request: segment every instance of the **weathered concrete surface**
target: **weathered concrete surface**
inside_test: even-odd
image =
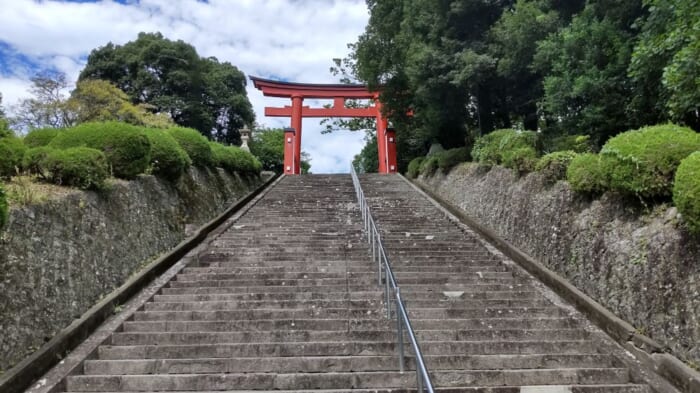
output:
[[[220,171],[206,171],[194,168],[175,185],[150,176],[143,176],[131,182],[117,182],[107,193],[78,192],[38,205],[12,210],[7,227],[0,235],[0,371],[6,370],[37,348],[89,308],[102,297],[120,285],[142,265],[184,239],[186,224],[198,225],[220,213],[228,205],[255,187],[262,179],[245,179]]]
[[[695,366],[700,365],[700,239],[691,236],[680,226],[676,208],[662,207],[646,213],[629,202],[608,193],[596,201],[574,193],[565,181],[550,185],[537,173],[519,179],[511,170],[498,167],[489,170],[474,164],[465,164],[454,169],[447,175],[440,173],[428,178],[418,178],[419,182],[475,219],[572,282],[577,287],[647,335],[669,347],[672,353]]]

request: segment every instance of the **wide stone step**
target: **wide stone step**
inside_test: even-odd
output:
[[[277,301],[218,301],[196,302],[150,302],[145,304],[145,311],[192,311],[237,310],[262,309],[336,309],[340,308],[355,309],[376,309],[382,306],[382,300],[379,296],[374,299],[356,300],[313,300],[307,301],[299,300]]]
[[[253,293],[205,294],[159,294],[154,297],[155,302],[188,302],[211,301],[278,301],[293,300],[300,301],[323,300],[348,300],[380,299],[384,296],[383,292],[376,291],[372,292],[368,291],[364,292],[357,291],[355,292],[287,292]],[[482,301],[493,301],[497,304],[518,306],[518,301],[537,302],[541,305],[550,305],[538,292],[530,291],[506,291],[500,292],[496,291],[463,293],[446,291],[447,294],[441,291],[420,292],[414,291],[409,293],[403,293],[402,296],[407,303],[418,304],[412,302],[427,302],[428,306],[439,302],[462,301],[467,300],[476,304]],[[509,303],[511,301],[516,303]]]
[[[357,264],[349,266],[342,265],[330,266],[291,266],[284,264],[279,264],[275,266],[264,267],[258,266],[240,266],[218,267],[211,266],[201,267],[187,267],[182,270],[183,274],[249,274],[253,275],[258,274],[262,275],[273,274],[343,274],[347,272],[354,273],[366,273],[377,274],[376,265],[367,263],[361,264]],[[498,264],[476,265],[469,265],[455,264],[429,267],[417,266],[391,266],[395,274],[404,273],[465,273],[488,272],[507,272],[507,266]]]
[[[359,330],[347,332],[329,331],[290,331],[264,332],[252,330],[253,331],[217,332],[166,333],[160,332],[130,333],[113,333],[110,344],[115,346],[126,345],[154,345],[201,344],[272,342],[346,341],[389,341],[396,340],[396,333],[388,330]],[[420,341],[444,341],[448,340],[465,341],[488,340],[583,340],[588,338],[588,333],[581,329],[542,330],[498,329],[462,329],[458,330],[422,330],[415,332]]]
[[[369,319],[384,318],[384,310],[379,306],[372,309],[323,308],[313,309],[258,309],[236,310],[192,311],[159,311],[137,312],[133,315],[133,320],[138,321],[207,321],[248,320],[291,319],[320,318],[340,318]]]
[[[321,286],[344,285],[348,283],[355,285],[369,285],[377,283],[377,276],[373,274],[366,274],[361,277],[354,277],[348,276],[340,278],[302,278],[298,279],[292,278],[264,278],[256,279],[232,278],[198,279],[194,276],[178,276],[176,280],[169,283],[171,288],[192,287],[223,287],[254,286]],[[490,284],[510,285],[521,283],[522,279],[517,279],[508,273],[503,276],[492,276],[487,273],[477,273],[469,275],[437,275],[424,273],[419,275],[413,274],[394,274],[401,286],[416,284],[433,284],[437,285],[456,284]]]
[[[377,284],[355,285],[351,283],[348,285],[327,285],[305,286],[278,285],[262,286],[213,286],[209,287],[201,286],[191,286],[167,287],[162,289],[162,294],[215,294],[238,293],[259,293],[282,292],[341,292],[343,289],[350,292],[365,292],[377,288]],[[457,283],[453,284],[449,283],[445,284],[425,284],[409,284],[401,285],[402,293],[417,292],[430,292],[443,293],[444,291],[455,292],[464,292],[465,295],[476,292],[506,292],[510,290],[532,292],[534,288],[525,284],[516,284],[512,285],[502,284],[463,284]]]
[[[89,375],[148,374],[209,373],[276,372],[281,373],[304,372],[378,371],[397,371],[398,361],[396,355],[389,356],[344,356],[276,358],[231,358],[123,360],[88,360],[85,364],[84,373]],[[564,368],[581,367],[586,368],[611,367],[615,364],[612,356],[595,354],[555,355],[531,354],[533,355],[465,355],[443,356],[425,356],[425,362],[431,370],[452,370],[456,369],[487,370],[513,369]],[[415,370],[414,358],[408,353],[406,357],[406,370]]]
[[[383,372],[339,372],[317,373],[254,373],[143,375],[129,375],[111,376],[93,375],[73,376],[68,378],[66,386],[69,391],[91,392],[108,390],[113,391],[152,391],[174,390],[178,391],[202,389],[216,391],[242,389],[315,389],[408,387],[415,383],[415,373]],[[466,385],[494,386],[513,385],[579,384],[600,383],[618,384],[628,382],[629,378],[626,369],[584,368],[580,369],[498,370],[435,371],[431,375],[436,386],[455,387]]]
[[[298,319],[287,320],[280,319],[276,320],[242,320],[220,321],[128,321],[123,324],[123,331],[128,332],[217,332],[241,330],[257,330],[261,331],[278,330],[328,330],[341,331],[393,329],[395,325],[394,321],[383,319]],[[416,330],[465,329],[555,329],[579,328],[578,322],[570,318],[478,318],[474,319],[420,319],[411,322]]]
[[[142,311],[134,313],[133,320],[138,321],[220,321],[245,319],[249,320],[264,319],[331,318],[373,319],[383,317],[384,311],[380,304],[375,303],[372,308],[364,308],[350,309],[346,307],[340,308],[305,308],[283,309],[260,309],[193,311]],[[561,316],[567,316],[566,311],[556,307],[522,308],[425,308],[411,307],[408,311],[409,317],[416,320],[425,319],[483,318],[504,317],[514,318],[523,317],[529,318]]]
[[[332,355],[337,356],[370,355],[390,355],[396,351],[396,343],[392,341],[383,342],[375,341],[356,341],[352,342],[315,342],[293,343],[285,342],[208,344],[198,345],[167,345],[103,346],[99,347],[99,359],[113,359],[208,358],[249,357],[283,357]],[[486,355],[501,354],[563,354],[594,353],[595,348],[591,342],[582,340],[516,341],[497,340],[499,341],[422,341],[421,348],[426,355],[463,354]]]
[[[351,300],[327,300],[332,297],[321,300],[286,300],[248,301],[244,300],[232,301],[202,301],[184,300],[174,301],[160,300],[160,296],[153,301],[145,304],[145,311],[185,311],[263,309],[269,308],[276,309],[289,309],[300,308],[304,309],[317,308],[338,308],[345,307],[349,309],[374,309],[382,306],[383,300],[379,295],[373,299]],[[545,299],[490,300],[481,300],[463,299],[453,300],[449,299],[433,300],[413,300],[409,300],[411,308],[462,308],[466,306],[473,308],[531,308],[546,307],[552,305]]]
[[[439,387],[435,388],[435,392],[446,393],[653,393],[647,385],[629,384],[609,384],[601,385],[593,384],[591,385],[563,385],[529,386],[525,387],[517,386],[468,387]],[[234,390],[239,393],[356,393],[415,393],[418,391],[414,388],[371,388],[369,389],[312,389],[276,390]],[[198,390],[197,392],[187,391],[180,391],[180,393],[213,393],[213,391]],[[133,391],[122,391],[119,393],[136,393]],[[144,393],[158,393],[151,391],[141,391]],[[105,393],[117,393],[115,392],[102,392]]]

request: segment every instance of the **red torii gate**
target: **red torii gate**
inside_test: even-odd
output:
[[[376,122],[379,164],[378,173],[397,173],[395,131],[389,128],[387,119],[382,115],[378,92],[370,92],[365,85],[353,84],[318,84],[296,83],[277,81],[250,76],[255,88],[261,90],[265,96],[287,98],[291,98],[293,106],[275,107],[265,107],[265,115],[273,117],[291,117],[291,128],[285,129],[284,174],[300,174],[302,118],[307,117],[323,118],[328,117],[376,117]],[[313,108],[302,105],[304,98],[315,99],[333,99],[333,106],[329,108]],[[374,101],[374,105],[366,108],[346,108],[345,99],[370,99]]]

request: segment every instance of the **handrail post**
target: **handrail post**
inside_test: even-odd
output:
[[[386,304],[387,318],[391,319],[391,312],[390,289],[390,280],[389,273],[387,265],[383,263],[384,276],[385,286],[385,300]]]
[[[396,304],[397,316],[396,320],[397,336],[398,343],[399,361],[399,368],[401,373],[403,373],[405,369],[404,345],[403,332],[403,324],[398,311],[402,305],[401,302],[400,292],[400,288],[396,287]]]

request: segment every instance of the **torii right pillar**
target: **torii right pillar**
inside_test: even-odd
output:
[[[378,156],[379,160],[378,171],[380,173],[397,173],[397,163],[396,140],[394,128],[389,128],[387,119],[383,115],[381,109],[381,103],[377,97],[375,97],[376,117],[376,132],[378,148]]]

